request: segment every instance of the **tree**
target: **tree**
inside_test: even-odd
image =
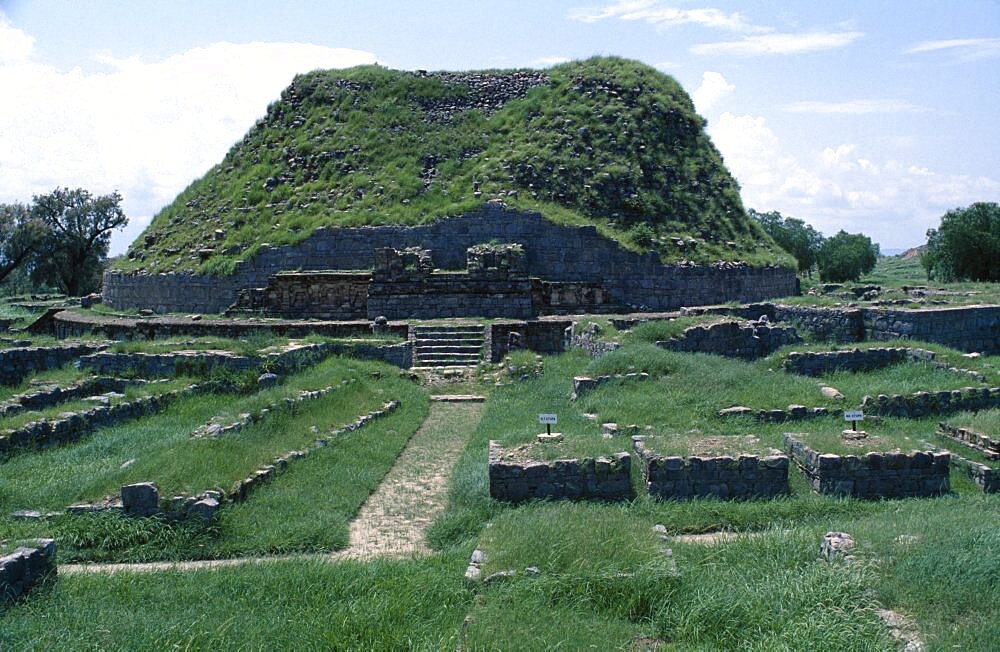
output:
[[[44,240],[47,232],[45,224],[32,216],[29,208],[20,202],[11,204],[0,204],[0,282],[4,281],[9,275],[28,261]]]
[[[117,191],[108,195],[94,197],[85,189],[56,188],[51,194],[36,196],[30,213],[48,227],[49,233],[35,253],[32,264],[32,279],[36,282],[53,284],[69,295],[78,296],[100,288],[103,261],[107,256],[111,232],[127,224],[127,218],[120,206],[122,198]]]
[[[944,281],[964,280],[985,281],[1000,281],[1000,209],[1000,205],[993,202],[978,202],[968,207],[949,211],[943,216],[939,228],[927,230],[927,249],[921,256],[921,261],[929,276]]]
[[[759,222],[765,231],[781,247],[796,258],[799,273],[806,273],[811,277],[812,270],[816,262],[816,258],[824,239],[820,233],[800,219],[790,217],[786,218],[776,211],[760,213],[752,209],[748,212],[751,217]]]
[[[833,282],[856,281],[863,275],[874,269],[879,253],[878,246],[871,241],[869,237],[862,234],[849,234],[842,230],[824,242],[818,253],[817,261],[819,269],[820,279],[825,282]]]

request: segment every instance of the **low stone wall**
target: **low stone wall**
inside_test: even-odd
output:
[[[968,352],[976,351],[991,354],[1000,354],[1000,305],[908,310],[864,309],[864,317],[869,339],[875,340],[904,339],[915,339],[937,343]]]
[[[290,320],[278,322],[255,319],[202,319],[197,315],[190,317],[162,317],[140,318],[115,317],[91,313],[63,310],[54,315],[55,336],[61,339],[92,333],[99,333],[112,340],[152,339],[163,339],[180,336],[240,338],[265,333],[292,338],[314,334],[331,337],[353,337],[369,335],[373,332],[372,323],[368,321],[304,321]],[[407,337],[408,325],[404,322],[393,322],[385,325],[385,332],[403,338]]]
[[[14,396],[0,404],[0,418],[10,417],[24,411],[44,409],[55,405],[59,403],[109,392],[121,392],[130,385],[135,384],[142,381],[127,379],[98,377],[85,379],[71,384],[65,387],[53,386],[44,387]]]
[[[958,455],[952,454],[952,465],[964,472],[971,481],[981,490],[985,493],[1000,493],[1000,470],[995,469],[983,464],[969,460]]]
[[[856,372],[873,370],[908,361],[934,361],[935,352],[917,348],[870,348],[839,351],[807,352],[791,352],[784,363],[785,371],[807,376],[817,376],[842,371]]]
[[[54,578],[57,572],[56,561],[56,542],[51,539],[39,539],[27,543],[28,545],[16,548],[13,553],[0,557],[0,605],[17,600],[28,593],[35,587],[49,579]]]
[[[502,450],[497,442],[489,441],[489,486],[491,499],[508,502],[519,502],[532,499],[580,499],[627,500],[632,497],[631,478],[631,457],[627,452],[622,452],[610,457],[520,462],[504,461]]]
[[[369,360],[378,360],[405,369],[413,367],[413,342],[409,341],[393,344],[386,344],[380,345],[360,341],[356,342],[336,342],[327,344],[327,350],[330,355],[341,355],[353,358]]]
[[[831,413],[827,407],[808,407],[801,405],[791,404],[785,409],[764,409],[756,410],[743,406],[735,406],[720,410],[717,414],[721,417],[752,416],[755,420],[765,423],[781,423],[827,416]]]
[[[866,332],[864,313],[859,309],[841,309],[798,306],[774,305],[769,317],[777,321],[792,323],[797,329],[810,333],[815,340],[841,342],[857,342],[864,341]]]
[[[59,444],[77,440],[97,428],[109,426],[157,413],[178,398],[194,393],[203,388],[198,385],[191,385],[186,388],[140,398],[133,401],[112,405],[99,405],[87,410],[75,413],[64,413],[61,419],[34,421],[14,430],[0,431],[0,454],[8,453],[18,448]]]
[[[750,455],[709,457],[691,456],[662,456],[654,453],[647,448],[643,437],[636,435],[633,439],[633,448],[641,468],[649,494],[654,497],[668,499],[683,499],[701,497],[732,499],[768,498],[789,493],[788,476],[789,458],[783,454],[761,457]]]
[[[132,372],[144,376],[172,376],[185,370],[200,371],[210,371],[221,368],[237,373],[258,370],[263,368],[276,372],[287,373],[316,363],[333,353],[335,347],[327,344],[308,344],[280,352],[248,357],[225,351],[178,351],[160,354],[142,353],[119,353],[101,352],[80,358],[80,366],[101,374],[116,375]]]
[[[771,325],[766,322],[753,322],[722,321],[711,324],[693,326],[684,330],[682,334],[669,340],[655,343],[659,347],[678,352],[699,352],[747,360],[751,360],[766,356],[781,347],[790,344],[800,343],[802,340],[792,328]]]
[[[961,411],[974,411],[1000,407],[1000,387],[986,388],[967,387],[960,390],[929,392],[922,391],[907,395],[880,395],[863,397],[861,408],[867,412],[872,414],[905,418],[917,418],[934,414],[944,414]]]
[[[996,439],[970,429],[951,426],[945,423],[939,423],[938,434],[943,437],[956,441],[965,445],[992,460],[1000,460],[1000,439]]]
[[[282,411],[291,411],[300,403],[324,397],[335,391],[337,387],[330,386],[317,390],[302,390],[297,395],[278,401],[268,402],[265,407],[259,409],[254,412],[241,414],[237,420],[227,424],[221,423],[214,419],[190,432],[190,437],[195,439],[220,437],[236,433],[253,424],[261,421],[273,412]],[[344,380],[345,385],[350,381]]]
[[[490,362],[500,362],[511,350],[512,333],[518,334],[513,339],[520,343],[519,347],[543,354],[560,354],[568,348],[571,335],[566,331],[572,327],[572,322],[568,320],[534,320],[517,322],[500,321],[487,324],[485,335],[485,346],[490,355]]]
[[[650,378],[649,374],[645,372],[638,372],[636,373],[606,375],[595,377],[574,377],[573,382],[573,391],[569,400],[576,400],[606,384],[613,381],[644,381]]]
[[[34,373],[58,368],[80,357],[106,348],[107,344],[79,344],[50,347],[31,347],[0,350],[0,385],[10,385],[20,383],[24,378]]]
[[[599,339],[599,328],[597,324],[591,323],[589,326],[585,327],[578,333],[575,332],[571,337],[570,346],[574,348],[580,348],[587,352],[590,357],[595,359],[620,348],[622,343],[615,341],[605,340]],[[573,324],[574,332],[576,329],[576,323]]]
[[[786,433],[784,437],[784,447],[806,476],[814,490],[821,494],[865,498],[893,498],[938,496],[950,491],[949,469],[951,456],[945,452],[870,452],[861,456],[825,454],[814,451],[800,440]]]

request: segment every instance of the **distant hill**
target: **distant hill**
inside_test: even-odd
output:
[[[901,258],[906,259],[910,259],[919,258],[919,256],[927,250],[927,245],[925,244],[905,250],[900,255]]]
[[[742,260],[754,265],[794,263],[745,213],[738,188],[709,139],[687,93],[675,80],[642,63],[616,58],[594,58],[541,71],[403,72],[372,66],[299,75],[225,159],[192,184],[159,213],[114,268],[137,273],[177,272],[230,273],[236,261],[252,258],[261,244],[279,245],[300,242],[320,226],[413,225],[467,212],[494,198],[514,208],[533,210],[560,224],[595,224],[601,233],[638,252],[657,248],[664,263],[687,259],[702,263]]]

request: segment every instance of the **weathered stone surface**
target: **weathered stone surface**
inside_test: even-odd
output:
[[[649,494],[655,497],[667,499],[686,499],[709,496],[725,499],[767,498],[787,494],[789,490],[788,479],[788,457],[781,455],[770,455],[762,458],[754,455],[741,455],[738,459],[728,456],[709,458],[694,456],[687,457],[658,455],[649,450],[641,436],[634,436],[633,449],[640,464]]]
[[[467,248],[491,241],[524,243],[526,275],[548,280],[601,285],[611,302],[653,310],[670,310],[685,305],[707,305],[732,301],[752,301],[798,293],[794,270],[783,268],[754,268],[731,264],[715,266],[666,266],[654,256],[632,253],[600,235],[594,227],[566,227],[550,222],[536,213],[519,212],[488,204],[475,212],[417,227],[396,226],[319,229],[303,242],[292,246],[262,248],[256,257],[238,265],[235,274],[225,277],[177,274],[148,276],[106,272],[104,281],[103,300],[114,308],[151,307],[160,312],[187,312],[220,313],[233,303],[240,289],[265,287],[268,277],[283,270],[373,270],[375,248],[418,246],[433,250],[433,268],[460,269],[467,265]]]
[[[144,482],[121,486],[121,493],[122,509],[127,516],[146,517],[159,513],[159,492],[154,482]]]
[[[839,371],[849,371],[853,372],[868,371],[907,361],[932,361],[936,357],[933,352],[924,349],[898,348],[874,348],[837,351],[807,352],[791,352],[784,363],[784,369],[789,372],[809,376],[818,376]]]
[[[870,452],[862,457],[851,455],[845,456],[817,453],[789,432],[784,435],[785,449],[807,477],[813,489],[818,493],[863,498],[892,498],[936,496],[950,491],[949,470],[950,457],[948,453],[935,453],[931,455],[921,451],[913,451],[908,454],[896,451],[882,453]]]
[[[798,343],[802,341],[793,328],[774,326],[766,322],[742,322],[730,320],[689,327],[679,336],[656,344],[662,348],[683,352],[700,352],[747,360],[751,360],[763,357],[783,346]]]
[[[855,541],[851,535],[843,532],[827,532],[823,538],[820,547],[820,555],[827,561],[832,561],[843,558],[851,553],[855,546]]]
[[[0,557],[0,605],[21,598],[42,582],[56,575],[56,542],[51,539],[28,540],[11,554]]]
[[[519,502],[533,498],[572,499],[628,500],[632,497],[630,474],[631,458],[628,453],[622,452],[610,457],[557,460],[553,461],[505,462],[502,458],[502,448],[492,440],[489,446],[489,480],[490,494],[493,499],[511,502]]]

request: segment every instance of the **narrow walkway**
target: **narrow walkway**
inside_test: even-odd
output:
[[[477,424],[483,410],[480,403],[464,401],[456,402],[440,401],[431,403],[428,417],[412,437],[374,493],[370,495],[350,524],[350,538],[348,548],[329,554],[310,554],[177,562],[159,562],[132,564],[68,564],[57,567],[60,574],[131,572],[208,569],[295,559],[329,560],[344,559],[367,560],[377,558],[400,558],[431,553],[426,541],[427,526],[446,508],[448,483],[453,466]]]

